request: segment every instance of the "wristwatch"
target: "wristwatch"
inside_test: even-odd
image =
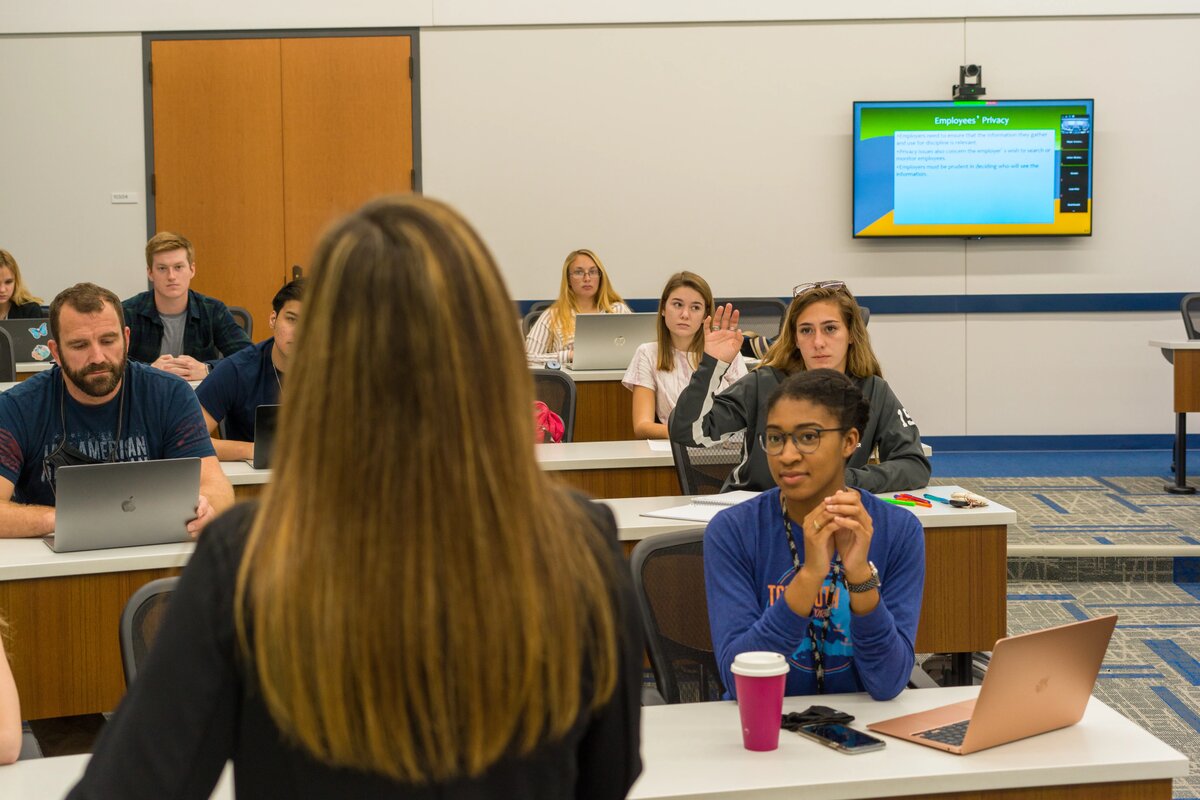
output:
[[[875,566],[872,562],[868,562],[871,574],[867,580],[861,583],[854,583],[847,581],[847,589],[852,593],[862,593],[867,592],[873,589],[877,589],[881,587],[881,583],[878,572]]]

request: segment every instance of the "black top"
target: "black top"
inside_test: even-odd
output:
[[[42,305],[35,301],[31,301],[21,304],[13,303],[10,308],[7,319],[37,319],[48,318],[48,312],[43,309]]]
[[[397,783],[383,776],[330,767],[284,741],[257,690],[251,670],[241,663],[233,618],[233,594],[255,505],[244,503],[207,526],[172,598],[166,620],[133,686],[103,730],[83,779],[70,793],[69,798],[208,799],[226,760],[233,759],[236,795],[240,798],[449,798],[473,800],[488,798],[623,798],[640,771],[639,726],[643,642],[628,571],[617,544],[613,517],[606,507],[588,504],[589,514],[611,542],[621,638],[620,670],[613,698],[595,713],[586,710],[563,739],[542,744],[530,756],[503,758],[478,779],[423,786]]]

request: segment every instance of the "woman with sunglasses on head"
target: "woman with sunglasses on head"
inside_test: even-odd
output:
[[[527,360],[532,364],[544,364],[553,361],[563,365],[572,362],[576,315],[595,313],[632,313],[619,294],[613,289],[599,257],[592,250],[580,249],[568,254],[564,262],[558,299],[540,315],[526,337],[525,346]]]
[[[533,442],[533,388],[516,327],[496,310],[512,304],[496,264],[475,230],[454,209],[418,194],[374,200],[332,227],[318,244],[305,290],[304,312],[281,405],[273,478],[259,502],[237,506],[207,527],[177,586],[153,646],[112,719],[105,726],[83,779],[70,798],[206,798],[230,758],[238,798],[531,798],[623,798],[640,771],[639,730],[643,642],[629,572],[618,545],[612,513],[556,483],[537,465]],[[394,359],[404,370],[371,368]]]
[[[668,435],[666,422],[680,393],[686,386],[704,354],[705,338],[703,322],[714,314],[714,299],[708,283],[696,273],[684,271],[671,276],[664,288],[659,302],[656,341],[642,344],[638,347],[622,380],[623,385],[633,393],[632,406],[634,435],[639,438],[666,439]],[[744,361],[739,353],[733,360],[721,381],[721,388],[728,387],[746,374]]]
[[[932,470],[922,448],[918,427],[884,379],[856,300],[842,281],[828,281],[797,285],[780,333],[756,369],[722,393],[715,394],[744,338],[738,326],[738,312],[729,305],[718,307],[712,318],[705,321],[705,355],[686,389],[681,393],[668,427],[671,440],[693,446],[712,446],[733,432],[746,430],[744,458],[727,479],[724,489],[764,490],[774,486],[760,442],[765,426],[767,398],[788,375],[825,367],[846,374],[869,401],[871,414],[860,436],[860,446],[848,459],[844,483],[873,492],[909,490],[926,486]]]
[[[870,412],[865,397],[844,374],[827,368],[793,374],[775,388],[766,402],[764,431],[759,438],[775,488],[719,513],[706,528],[704,547],[706,591],[714,649],[724,685],[732,698],[735,686],[730,668],[737,653],[766,650],[785,654],[791,666],[785,692],[794,695],[867,691],[875,700],[893,699],[906,685],[914,664],[914,646],[924,581],[924,533],[914,515],[843,483],[847,461],[856,451]]]

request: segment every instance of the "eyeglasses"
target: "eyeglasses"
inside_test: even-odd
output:
[[[788,433],[780,431],[769,431],[759,436],[759,440],[768,455],[776,456],[782,454],[789,439],[800,454],[812,454],[819,448],[823,432],[842,432],[848,429],[844,427],[829,429],[810,427]]]
[[[569,275],[573,278],[580,279],[585,277],[596,278],[600,276],[600,269],[593,267],[588,269],[578,268],[570,270]]]
[[[814,289],[827,289],[835,291],[845,289],[846,285],[844,281],[830,280],[831,281],[812,282],[799,284],[793,287],[793,297]]]

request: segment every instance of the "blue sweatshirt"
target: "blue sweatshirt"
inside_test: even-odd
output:
[[[703,540],[707,599],[714,650],[728,698],[735,698],[735,685],[730,668],[736,654],[747,651],[770,651],[785,654],[791,667],[786,684],[786,695],[807,695],[817,693],[809,635],[811,618],[795,614],[782,597],[795,572],[782,518],[778,487],[755,498],[722,511],[709,523]],[[828,599],[833,621],[824,649],[826,693],[867,691],[877,700],[893,699],[906,686],[914,661],[914,644],[920,611],[925,569],[924,532],[913,513],[861,492],[863,504],[874,525],[868,557],[880,573],[880,603],[864,616],[850,613],[849,592],[841,585]],[[804,564],[803,527],[793,520],[792,529],[800,560]]]

